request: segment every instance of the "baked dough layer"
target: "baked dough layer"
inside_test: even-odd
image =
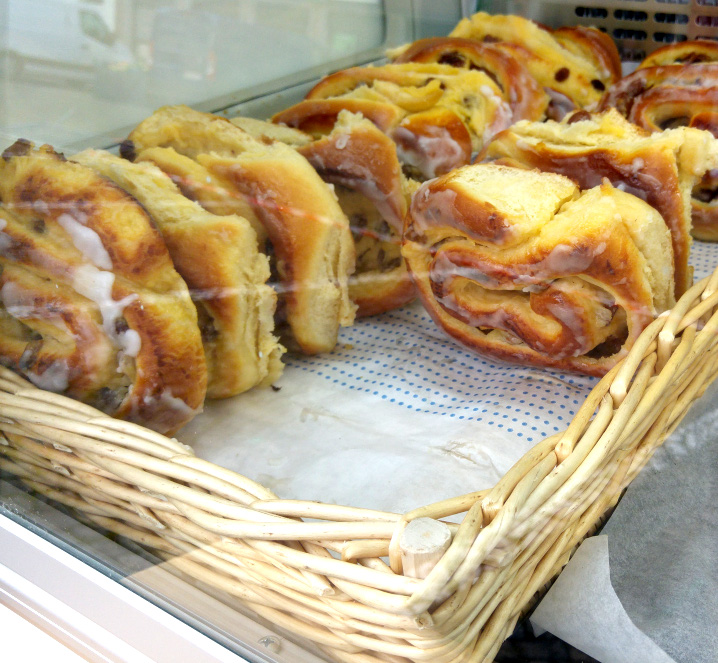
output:
[[[660,215],[641,199],[612,187],[608,182],[583,193],[573,181],[561,175],[494,164],[480,164],[462,168],[424,184],[413,198],[402,249],[422,300],[430,315],[448,334],[474,350],[501,359],[601,376],[626,354],[641,331],[659,313],[673,305],[673,265],[669,233]]]
[[[712,167],[718,153],[718,142],[708,133],[694,129],[682,128],[651,134],[629,122],[614,108],[603,113],[591,114],[581,110],[559,122],[549,121],[544,123],[520,122],[497,136],[480,158],[486,161],[501,161],[566,175],[584,189],[595,187],[606,178],[616,187],[640,197],[659,212],[670,230],[675,264],[675,296],[680,297],[692,283],[692,270],[689,265],[691,238],[691,192],[704,173]]]
[[[151,147],[167,147],[198,162],[225,189],[247,201],[262,224],[271,243],[280,282],[278,288],[293,346],[308,354],[331,351],[336,343],[339,326],[353,323],[355,309],[348,297],[348,278],[354,267],[354,253],[349,224],[332,192],[303,157],[290,147],[280,142],[265,142],[256,139],[226,119],[193,110],[185,106],[163,107],[135,128],[121,149],[123,156],[130,159]]]
[[[167,175],[154,165],[146,162],[132,163],[104,151],[87,150],[73,156],[72,160],[93,169],[114,182],[138,200],[149,214],[161,232],[176,268],[187,284],[197,310],[209,375],[207,397],[222,398],[235,395],[258,385],[269,385],[280,376],[282,366],[280,359],[283,349],[273,335],[273,315],[276,305],[276,293],[266,282],[270,275],[267,257],[258,251],[256,234],[247,220],[235,215],[217,216],[184,196]]]
[[[144,209],[127,193],[89,168],[67,161],[47,145],[36,149],[27,141],[19,141],[5,152],[0,163],[0,248],[0,300],[0,352],[3,361],[41,387],[82,400],[114,416],[128,419],[162,432],[172,432],[191,419],[202,408],[207,384],[207,371],[196,314],[185,283],[174,268],[163,238]]]

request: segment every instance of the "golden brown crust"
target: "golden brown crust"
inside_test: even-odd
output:
[[[74,156],[72,160],[95,170],[117,184],[140,202],[161,232],[176,269],[188,285],[192,299],[197,309],[208,371],[207,395],[211,398],[223,398],[235,395],[258,385],[271,383],[281,372],[280,356],[283,350],[272,334],[276,294],[266,282],[269,277],[268,259],[258,252],[256,235],[247,220],[235,215],[213,215],[183,196],[167,175],[154,165],[144,162],[132,163],[103,151],[87,150]]]
[[[608,91],[601,103],[601,108],[615,107],[632,122],[648,131],[655,132],[678,126],[685,126],[708,131],[718,138],[718,64],[703,62],[714,56],[718,56],[718,44],[696,45],[686,42],[687,47],[659,49],[646,61],[667,63],[660,66],[647,66],[645,61],[638,70],[621,80]],[[696,185],[692,201],[693,237],[714,242],[718,237],[718,210],[714,202],[716,187],[715,178],[707,175],[702,182]],[[672,59],[689,62],[691,64],[671,64]]]
[[[266,240],[266,232],[251,206],[242,195],[227,187],[225,183],[215,177],[205,168],[194,160],[177,152],[172,148],[153,147],[140,151],[136,156],[135,161],[152,163],[169,176],[182,193],[189,199],[197,202],[210,213],[220,216],[236,215],[245,219],[250,223],[256,234],[260,245]]]
[[[715,41],[697,39],[669,44],[657,49],[647,56],[639,65],[639,69],[665,65],[685,65],[718,61],[718,45]]]
[[[65,161],[48,147],[20,150],[16,144],[0,161],[0,195],[3,205],[2,253],[5,333],[2,339],[6,361],[42,386],[88,401],[119,417],[130,419],[161,431],[173,431],[191,419],[202,406],[206,389],[207,373],[195,311],[186,286],[173,267],[163,239],[141,206],[120,188],[81,165]],[[32,363],[17,356],[18,342],[43,340],[32,353]],[[60,343],[63,354],[54,354]],[[92,346],[83,345],[91,339],[96,341]]]
[[[346,111],[356,114],[360,114],[371,121],[381,130],[387,132],[397,125],[406,114],[404,110],[383,100],[369,99],[347,98],[306,99],[274,115],[272,121],[276,123],[301,130],[317,137],[329,133],[334,126],[341,112]]]
[[[589,33],[577,31],[569,32],[564,31],[555,36],[551,30],[522,17],[509,15],[491,15],[484,12],[479,12],[468,18],[463,19],[449,35],[479,41],[490,41],[520,60],[543,87],[564,96],[579,108],[587,108],[598,102],[602,93],[611,83],[613,79],[613,66],[606,67],[605,58],[613,59],[605,50],[607,46],[603,42],[594,43]],[[586,57],[588,51],[592,56]]]
[[[277,258],[277,268],[281,280],[280,295],[283,299],[290,329],[300,349],[309,354],[330,351],[336,343],[339,326],[351,324],[355,311],[348,297],[348,276],[353,270],[353,248],[348,222],[328,187],[304,158],[291,148],[279,142],[267,144],[254,138],[228,120],[180,106],[160,109],[131,132],[125,152],[134,156],[151,147],[171,147],[180,154],[194,159],[227,189],[243,197],[250,205],[266,230]]]
[[[500,359],[602,375],[623,356],[655,314],[673,302],[663,265],[641,245],[641,235],[654,235],[661,244],[655,255],[670,254],[669,236],[659,215],[647,204],[606,184],[583,193],[568,179],[554,174],[492,165],[468,166],[423,185],[412,200],[402,249],[426,309],[446,332],[470,348]],[[545,191],[545,201],[535,193]]]
[[[309,354],[331,351],[335,347],[339,324],[352,324],[355,309],[349,302],[347,279],[353,268],[354,254],[348,221],[322,181],[306,160],[289,147],[277,143],[271,155],[259,154],[241,160],[216,154],[198,155],[198,161],[223,180],[229,182],[252,201],[257,201],[256,210],[266,229],[276,257],[289,324],[294,338],[303,352]]]
[[[690,191],[709,166],[712,141],[710,135],[688,129],[670,131],[651,135],[626,121],[614,110],[598,115],[577,115],[577,122],[568,117],[561,123],[520,123],[499,135],[482,156],[485,161],[508,158],[532,168],[563,174],[577,182],[582,189],[594,187],[606,178],[616,186],[644,199],[662,215],[671,232],[675,260],[676,298],[691,285],[692,275],[688,262],[690,250]]]
[[[401,306],[415,297],[415,292],[399,250],[402,231],[410,194],[397,155],[397,148],[393,141],[368,120],[344,110],[340,112],[337,122],[331,132],[298,150],[317,171],[323,180],[333,185],[340,205],[349,220],[355,246],[356,270],[349,280],[350,299],[356,304],[358,317],[378,314]]]
[[[422,39],[412,43],[398,54],[393,61],[397,63],[414,62],[431,62],[470,69],[477,69],[485,71],[496,81],[512,111],[512,121],[543,119],[550,99],[522,63],[492,44],[454,37],[435,37]]]
[[[342,110],[362,114],[397,143],[401,160],[426,179],[469,162],[473,151],[478,151],[487,139],[511,123],[512,112],[499,86],[490,75],[480,70],[461,69],[436,63],[406,63],[346,69],[324,78],[309,92],[305,101],[274,116],[273,121],[295,127],[319,136],[330,132]]]
[[[551,33],[564,47],[592,62],[596,68],[602,75],[599,80],[607,87],[622,77],[622,66],[620,54],[613,39],[607,34],[593,27],[581,26],[555,28]]]

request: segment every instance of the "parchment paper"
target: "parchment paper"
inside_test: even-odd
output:
[[[684,421],[631,485],[600,536],[585,541],[530,619],[534,624],[555,634],[603,663],[654,663],[674,661],[678,663],[714,663],[718,658],[718,514],[718,384],[714,383],[688,414]]]
[[[523,454],[547,434],[564,429],[596,381],[587,377],[491,362],[458,346],[436,327],[419,304],[360,322],[342,331],[340,344],[332,354],[315,357],[291,357],[276,388],[251,391],[236,398],[209,404],[203,414],[181,432],[180,440],[191,445],[199,456],[254,479],[283,498],[305,499],[399,512],[493,486]]]
[[[597,380],[576,375],[493,362],[464,349],[442,333],[417,304],[342,329],[339,347],[331,354],[317,357],[292,357],[274,389],[255,390],[232,399],[212,403],[178,437],[206,459],[250,477],[286,499],[305,499],[399,512],[491,486],[540,439],[566,427]],[[609,535],[611,576],[630,618],[679,662],[715,661],[718,584],[716,577],[716,483],[717,391],[713,389],[691,413],[692,426],[683,425],[629,490],[605,531]],[[558,602],[578,611],[585,588],[602,574],[600,557]],[[709,274],[718,262],[718,246],[695,243],[691,257],[697,279]],[[600,619],[593,639],[600,645],[619,642],[618,623],[610,615]],[[589,613],[596,613],[596,597],[583,604]],[[556,633],[574,644],[573,634]],[[585,622],[578,621],[578,633],[586,631]],[[638,658],[599,659],[637,662]],[[558,582],[543,603],[562,586]]]

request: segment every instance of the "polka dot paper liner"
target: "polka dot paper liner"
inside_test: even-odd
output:
[[[442,332],[419,304],[415,304],[374,318],[358,320],[354,326],[342,330],[338,347],[332,354],[316,357],[287,357],[288,370],[302,370],[331,383],[337,391],[354,392],[360,396],[379,399],[400,408],[422,414],[483,423],[532,442],[566,427],[597,380],[583,375],[515,365],[486,358],[460,345]],[[718,245],[695,241],[691,255],[696,280],[708,275],[718,263]]]

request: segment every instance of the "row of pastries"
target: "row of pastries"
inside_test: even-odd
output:
[[[335,348],[340,327],[419,299],[439,326],[460,344],[499,359],[601,376],[623,356],[651,319],[672,306],[691,283],[691,233],[702,239],[717,239],[718,86],[712,86],[718,46],[693,41],[660,49],[625,78],[614,42],[598,30],[582,27],[552,30],[518,17],[477,14],[461,21],[449,37],[426,39],[390,51],[386,65],[350,68],[325,77],[298,103],[265,120],[220,117],[181,106],[163,107],[139,124],[120,146],[119,155],[92,149],[67,157],[22,139],[4,151],[0,167],[0,360],[41,387],[82,400],[108,413],[170,434],[189,421],[209,398],[227,398],[274,382],[282,372],[284,352],[325,353]]]

